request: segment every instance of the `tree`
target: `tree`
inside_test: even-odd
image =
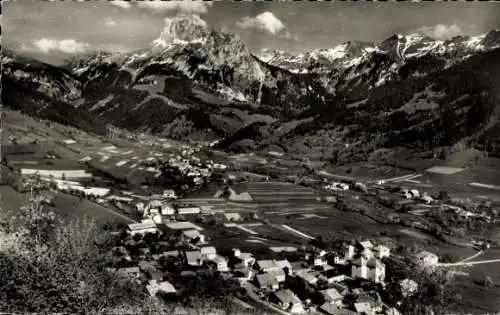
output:
[[[438,194],[437,199],[441,200],[441,201],[445,202],[449,200],[448,192],[445,190],[440,190]]]

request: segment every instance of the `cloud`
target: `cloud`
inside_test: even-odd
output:
[[[258,15],[253,18],[247,16],[242,18],[241,21],[237,22],[238,26],[245,29],[258,29],[269,33],[275,35],[286,29],[286,26],[271,12],[267,11]]]
[[[111,18],[107,17],[109,18],[106,18],[105,23],[106,26],[116,26],[118,23]]]
[[[130,1],[118,0],[111,0],[113,1],[108,1],[109,3],[122,8],[125,9],[127,9],[131,7]]]
[[[433,26],[424,26],[418,29],[419,32],[426,36],[439,40],[446,40],[459,35],[463,34],[461,28],[457,24],[447,25],[440,24]]]
[[[34,47],[38,50],[44,53],[48,53],[51,51],[59,51],[70,54],[81,53],[85,51],[90,45],[86,43],[75,41],[77,40],[71,39],[56,40],[52,39],[42,38],[33,42]]]
[[[178,11],[186,13],[197,13],[199,14],[207,12],[209,7],[213,6],[213,2],[199,1],[195,1],[191,0],[189,1],[143,1],[137,2],[137,6],[157,11],[163,12],[170,11]]]

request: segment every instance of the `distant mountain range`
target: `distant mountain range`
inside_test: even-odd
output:
[[[499,150],[499,142],[500,29],[478,36],[460,36],[443,42],[417,34],[403,35],[397,34],[378,44],[352,41],[327,49],[319,49],[296,55],[281,51],[264,51],[258,55],[252,54],[238,35],[212,29],[197,16],[179,16],[169,20],[159,37],[143,50],[122,54],[100,52],[73,58],[60,67],[45,64],[4,50],[2,54],[3,76],[3,102],[6,106],[23,110],[28,113],[102,133],[105,122],[133,130],[154,132],[170,137],[225,138],[221,143],[224,149],[253,150],[275,144],[298,154],[309,152],[308,146],[324,146],[326,159],[333,154],[332,148],[344,143],[370,143],[371,147],[412,146],[420,150],[465,141],[493,152]]]

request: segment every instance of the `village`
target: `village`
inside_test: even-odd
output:
[[[258,164],[262,167],[293,170],[293,166],[283,167],[261,162],[263,158],[251,155],[228,158],[207,157],[203,145],[173,145],[162,139],[139,140],[147,149],[121,146],[118,141],[101,141],[74,136],[54,142],[12,144],[2,147],[2,182],[13,187],[20,193],[31,193],[34,183],[44,183],[58,193],[42,200],[48,206],[62,208],[54,202],[54,195],[74,196],[100,206],[99,211],[122,221],[111,233],[118,237],[109,271],[139,281],[152,296],[161,296],[167,299],[183,299],[191,293],[186,283],[201,274],[214,273],[224,281],[233,281],[238,287],[227,287],[244,293],[237,298],[247,308],[262,307],[279,313],[340,314],[399,314],[397,304],[385,302],[384,295],[395,288],[386,286],[388,282],[394,283],[391,259],[401,260],[402,256],[391,237],[355,230],[337,249],[325,248],[316,242],[318,235],[347,230],[335,226],[331,214],[341,212],[346,217],[359,213],[384,225],[395,223],[409,228],[396,230],[415,235],[421,231],[447,239],[472,222],[490,224],[498,221],[491,207],[483,203],[461,204],[449,198],[406,187],[406,182],[377,181],[373,183],[317,179],[307,181],[294,178],[252,174],[241,170],[241,164]],[[410,258],[419,267],[430,272],[441,265],[442,254],[424,246]],[[396,280],[404,296],[418,292],[417,279],[403,278]],[[472,244],[482,253],[491,244],[475,237]],[[436,219],[450,227],[446,230],[437,229]],[[284,166],[283,155],[269,154]],[[200,195],[209,185],[216,186],[215,190]],[[63,211],[77,211],[70,206]],[[325,221],[325,226],[314,225]]]

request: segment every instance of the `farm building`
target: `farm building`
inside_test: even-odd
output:
[[[177,213],[182,215],[189,214],[197,214],[201,213],[201,209],[198,207],[185,207],[183,208],[178,208]]]
[[[53,170],[48,169],[28,168],[20,168],[20,174],[23,176],[29,176],[38,175],[42,177],[50,177],[63,179],[68,178],[74,178],[72,179],[81,178],[91,178],[92,174],[89,173],[84,170],[63,170],[51,169]]]
[[[128,229],[130,233],[134,235],[137,234],[154,233],[157,231],[157,227],[154,221],[152,220],[144,220],[140,223],[133,223],[128,225]]]
[[[202,228],[196,225],[191,222],[187,221],[182,221],[180,222],[175,222],[167,224],[167,226],[169,229],[176,230],[186,230],[190,229],[203,230]]]

